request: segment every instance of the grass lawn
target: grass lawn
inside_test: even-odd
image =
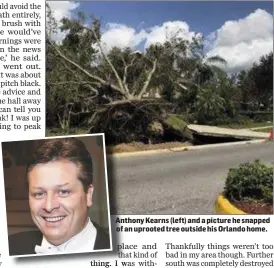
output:
[[[269,128],[272,128],[273,123],[269,121],[267,122],[248,122],[245,124],[234,124],[222,125],[218,125],[218,127],[230,128],[235,129],[252,128],[261,127],[265,127],[269,126]]]
[[[268,127],[270,128],[258,129],[257,129],[253,131],[260,132],[264,132],[269,133],[272,129],[273,131],[273,127]]]

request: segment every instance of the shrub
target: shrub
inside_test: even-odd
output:
[[[273,121],[273,115],[271,114],[257,114],[259,115],[255,115],[253,120],[255,121],[253,122],[262,122]]]
[[[181,118],[185,123],[189,124],[193,124],[196,120],[195,114],[188,113],[184,112],[186,113],[177,114],[177,117]]]
[[[262,163],[258,160],[256,160],[252,163],[246,163],[242,164],[237,168],[230,169],[225,183],[224,194],[227,199],[231,201],[248,201],[262,203],[268,203],[273,204],[273,166],[268,166]]]
[[[233,122],[232,118],[231,118],[224,114],[225,115],[222,115],[209,122],[208,121],[208,125],[217,125],[215,126],[222,125],[228,125],[232,123]]]
[[[234,119],[234,123],[239,123],[237,124],[245,125],[247,126],[252,125],[252,121],[250,117],[243,115],[237,115]]]
[[[222,125],[232,125],[236,124],[239,125],[243,125],[247,126],[252,125],[252,120],[247,116],[237,115],[234,117],[229,117],[228,115],[224,114],[223,114],[211,120],[206,122],[206,124],[211,125],[217,125],[215,126]]]
[[[253,119],[255,123],[256,122],[264,122],[264,119],[263,115],[255,115]]]

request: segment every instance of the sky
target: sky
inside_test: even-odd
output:
[[[227,72],[231,73],[250,68],[254,62],[257,62],[261,56],[273,51],[273,1],[267,1],[154,1],[90,1],[78,2],[53,1],[49,2],[54,15],[58,20],[64,16],[71,18],[78,11],[83,11],[88,14],[91,14],[100,19],[102,24],[102,42],[104,43],[106,51],[110,50],[114,45],[122,48],[129,47],[142,51],[151,44],[159,42],[162,43],[176,34],[180,37],[190,40],[194,35],[201,35],[205,38],[206,50],[207,56],[219,55],[227,61],[227,65],[223,67]],[[58,38],[63,38],[60,34]]]

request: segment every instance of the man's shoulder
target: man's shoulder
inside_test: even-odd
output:
[[[8,238],[9,244],[9,251],[10,255],[20,255],[35,254],[34,250],[35,246],[36,245],[41,243],[42,239],[42,233],[39,231],[24,231],[26,232],[22,232],[10,235]]]
[[[94,224],[97,230],[97,234],[94,247],[95,250],[100,249],[110,249],[110,238],[108,234],[103,228],[96,224]]]

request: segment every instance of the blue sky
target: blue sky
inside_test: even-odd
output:
[[[208,56],[218,55],[226,59],[229,64],[225,67],[227,72],[237,72],[243,69],[247,69],[251,67],[253,63],[258,61],[261,56],[273,51],[273,5],[272,1],[176,1],[153,1],[149,2],[141,1],[130,2],[120,1],[85,1],[83,2],[55,1],[51,2],[51,8],[57,20],[64,16],[69,17],[73,17],[75,12],[79,10],[83,11],[88,14],[92,14],[101,20],[102,26],[102,36],[101,41],[106,51],[109,51],[112,47],[117,46],[123,48],[128,47],[142,51],[151,44],[158,42],[164,42],[170,37],[179,33],[179,37],[189,40],[197,34],[205,36],[208,45],[206,52]]]
[[[150,27],[161,24],[165,21],[178,20],[186,21],[190,26],[193,31],[200,32],[206,35],[222,26],[225,21],[230,20],[236,20],[245,17],[258,8],[263,9],[272,14],[273,10],[273,5],[272,1],[189,1],[180,2],[176,1],[165,2],[157,1],[144,2],[140,1],[124,2],[126,1],[95,1],[93,2],[82,2],[78,9],[93,14],[98,17],[101,18],[103,23],[115,22],[129,25],[135,28],[145,27]]]

